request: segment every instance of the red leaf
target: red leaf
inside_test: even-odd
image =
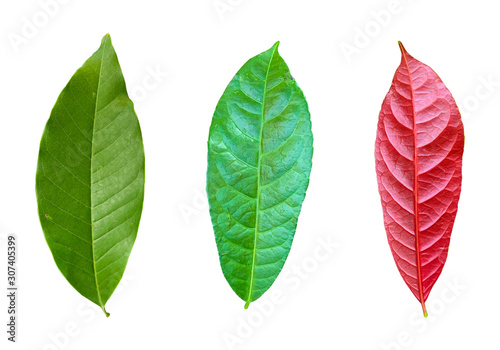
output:
[[[391,251],[401,275],[412,292],[421,303],[425,316],[427,316],[425,301],[442,270],[447,257],[450,238],[456,214],[461,188],[461,175],[464,133],[459,111],[451,94],[434,71],[408,54],[401,43],[399,43],[402,55],[401,63],[395,73],[391,87],[383,102],[379,117],[375,150],[377,179],[384,215],[384,223]]]

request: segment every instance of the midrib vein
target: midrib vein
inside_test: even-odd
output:
[[[261,192],[261,183],[260,185],[261,176],[263,145],[263,137],[264,119],[265,105],[267,89],[267,85],[270,68],[274,55],[276,51],[277,47],[275,46],[271,54],[267,68],[264,83],[264,88],[262,104],[261,117],[260,133],[259,144],[258,161],[257,168],[257,187],[256,210],[256,217],[254,233],[254,246],[251,269],[250,284],[247,298],[245,306],[246,310],[251,302],[254,285],[254,276],[256,263],[257,245],[257,239],[258,229],[260,220],[259,212]]]
[[[105,309],[105,307],[102,302],[100,290],[97,276],[96,263],[94,244],[94,227],[93,204],[92,191],[93,157],[94,153],[93,149],[95,132],[95,122],[97,115],[98,110],[99,90],[101,83],[101,76],[102,66],[105,54],[106,47],[109,41],[107,38],[103,45],[99,68],[99,75],[97,87],[96,96],[94,115],[92,128],[91,149],[91,156],[90,161],[91,165],[90,174],[90,202],[91,224],[92,259],[96,288],[99,303],[104,313],[109,317],[109,313]]]
[[[412,77],[407,59],[405,50],[401,43],[399,42],[402,54],[408,73],[410,89],[413,121],[413,131],[414,153],[414,208],[415,224],[414,228],[415,234],[415,243],[416,257],[417,275],[419,291],[420,300],[425,317],[427,317],[427,313],[424,299],[422,278],[419,233],[420,235],[419,210],[418,175],[419,170],[417,140],[417,131],[416,114],[414,102],[414,93]]]

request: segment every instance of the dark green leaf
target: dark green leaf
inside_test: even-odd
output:
[[[142,210],[144,193],[144,153],[140,127],[132,102],[128,97],[124,79],[110,38],[107,34],[103,39],[100,47],[77,71],[63,90],[54,106],[41,138],[36,179],[36,191],[40,221],[47,242],[59,269],[71,285],[85,297],[101,307],[106,314],[105,305],[121,279],[135,240]]]
[[[211,125],[208,146],[207,189],[210,207],[210,212],[223,273],[235,293],[246,302],[245,307],[260,297],[273,283],[282,269],[291,247],[299,215],[308,184],[313,152],[310,117],[306,100],[284,61],[278,54],[278,42],[271,49],[249,60],[237,73],[227,87],[216,108]]]

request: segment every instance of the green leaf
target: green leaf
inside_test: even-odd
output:
[[[222,270],[226,279],[236,294],[246,302],[245,307],[260,297],[273,283],[282,269],[291,247],[299,215],[308,185],[313,153],[310,117],[306,100],[284,61],[279,55],[277,42],[271,49],[252,58],[239,70],[227,87],[216,108],[211,125],[208,146],[207,190],[212,221]]]
[[[127,94],[125,83],[110,37],[106,35],[102,40],[101,46],[77,71],[63,90],[54,106],[41,138],[36,178],[36,190],[40,222],[47,242],[59,269],[71,285],[82,295],[101,307],[106,314],[105,305],[121,279],[136,237],[143,205],[144,189],[144,151],[139,123],[132,103]]]

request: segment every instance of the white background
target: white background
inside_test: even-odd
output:
[[[498,10],[491,1],[375,0],[351,1],[238,0],[134,1],[61,0],[47,10],[50,0],[2,1],[0,7],[0,116],[0,232],[19,235],[19,342],[15,347],[7,343],[3,325],[0,329],[0,348],[36,350],[71,349],[284,349],[498,349],[500,267],[499,202],[500,52]],[[99,46],[103,34],[110,33],[142,127],[146,156],[146,191],[144,209],[138,236],[123,281],[106,306],[111,315],[107,320],[99,308],[88,304],[65,280],[54,263],[38,221],[35,192],[35,172],[40,137],[52,107],[69,78]],[[291,253],[279,278],[266,294],[246,310],[221,273],[204,191],[208,129],[217,101],[236,71],[251,57],[270,48],[276,40],[281,40],[280,51],[307,97],[312,118],[315,150],[311,178]],[[374,145],[378,111],[401,59],[397,41],[401,40],[410,54],[435,69],[457,100],[464,119],[466,137],[463,190],[446,265],[428,300],[429,318],[423,318],[419,304],[398,274],[387,243],[374,170]],[[5,257],[3,247],[0,262],[0,295],[4,294]],[[5,299],[0,302],[0,325],[6,323]],[[355,52],[347,56],[341,49],[350,45]],[[217,12],[215,6],[226,5],[226,12]],[[333,248],[323,250],[328,241]]]

